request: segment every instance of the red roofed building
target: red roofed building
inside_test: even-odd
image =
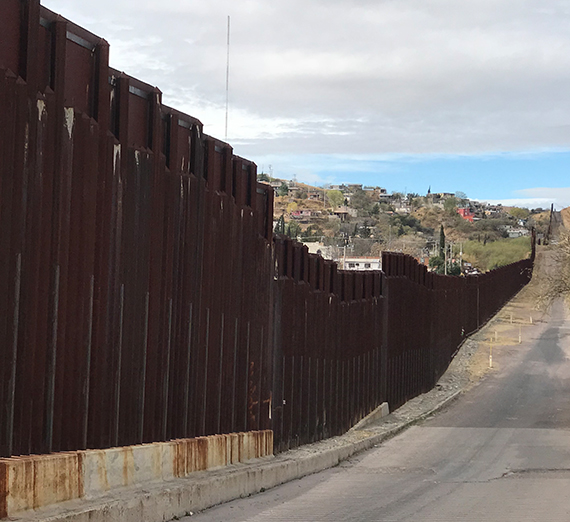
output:
[[[457,211],[460,216],[464,219],[469,221],[472,222],[474,221],[474,212],[472,211],[468,208],[458,208]]]

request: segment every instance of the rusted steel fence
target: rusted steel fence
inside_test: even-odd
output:
[[[432,386],[447,366],[464,335],[476,329],[531,278],[532,259],[478,277],[451,278],[429,274],[408,257],[387,253],[383,259],[384,272],[347,273],[289,240],[272,235],[273,190],[256,182],[256,165],[234,154],[230,145],[204,134],[201,122],[162,104],[160,90],[108,67],[108,43],[39,5],[39,0],[3,0],[0,21],[0,433],[0,456],[119,446],[236,431],[274,429],[277,451],[343,432],[386,399],[392,408]]]
[[[336,264],[308,253],[307,248],[284,237],[275,240],[275,258],[278,277],[274,287],[274,402],[272,424],[277,449],[282,450],[343,433],[385,400],[393,410],[415,396],[431,389],[446,369],[464,338],[475,331],[530,280],[534,257],[478,276],[452,277],[431,273],[411,257],[396,253],[383,253],[382,272],[339,271]]]

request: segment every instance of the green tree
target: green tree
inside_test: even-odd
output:
[[[306,231],[301,232],[301,236],[305,241],[310,242],[317,242],[324,235],[322,229],[318,225],[312,224],[307,227]]]
[[[517,219],[526,219],[529,217],[530,213],[529,209],[517,207],[514,207],[510,209],[509,214]]]
[[[398,201],[400,204],[404,196],[404,194],[400,192],[393,192],[392,195],[394,201]]]
[[[269,182],[270,180],[268,175],[262,172],[257,175],[257,181],[265,182]]]
[[[443,224],[440,227],[440,234],[439,251],[439,255],[443,260],[445,257],[445,236]]]
[[[277,234],[285,234],[286,228],[284,217],[283,213],[279,218],[276,224],[274,232]]]
[[[449,264],[448,268],[447,275],[456,276],[462,275],[461,274],[461,268],[459,264],[460,263],[454,262]]]
[[[364,221],[361,227],[357,224],[356,223],[353,235],[354,237],[358,236],[365,239],[370,238],[371,234],[371,229],[367,221]]]
[[[280,196],[287,196],[289,192],[289,190],[288,185],[284,182],[282,182],[280,187],[277,190],[277,195]]]
[[[444,203],[444,208],[445,212],[452,215],[456,213],[456,210],[459,202],[458,202],[457,198],[453,197],[449,197],[451,198],[446,199]]]
[[[369,215],[372,208],[372,203],[370,199],[366,193],[362,189],[358,189],[353,192],[350,201],[350,206],[355,209],[358,210],[359,216],[363,215],[365,216]]]
[[[429,266],[434,269],[435,273],[443,273],[444,271],[444,262],[445,264],[444,258],[440,255],[430,257],[429,260]]]
[[[336,208],[341,207],[344,201],[344,196],[340,190],[329,190],[326,192],[326,196],[330,203],[333,208]]]
[[[290,237],[290,238],[295,239],[299,236],[301,232],[301,228],[300,225],[295,222],[291,222],[287,225],[285,234]]]

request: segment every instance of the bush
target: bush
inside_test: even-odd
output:
[[[531,242],[530,237],[521,237],[513,239],[501,239],[484,244],[476,241],[468,241],[463,244],[464,260],[471,262],[476,267],[483,271],[487,271],[527,258],[531,250]]]

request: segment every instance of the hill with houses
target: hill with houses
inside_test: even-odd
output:
[[[428,189],[426,194],[391,192],[382,187],[352,184],[317,187],[295,181],[272,178],[260,173],[259,181],[269,183],[275,191],[274,226],[276,232],[284,233],[306,244],[311,252],[317,252],[327,258],[336,260],[344,269],[378,269],[382,251],[399,251],[412,255],[421,262],[443,273],[477,273],[510,263],[527,256],[530,251],[530,231],[534,226],[540,238],[548,229],[549,211],[539,208],[530,210],[523,208],[494,205],[470,199],[462,192],[433,193]]]

